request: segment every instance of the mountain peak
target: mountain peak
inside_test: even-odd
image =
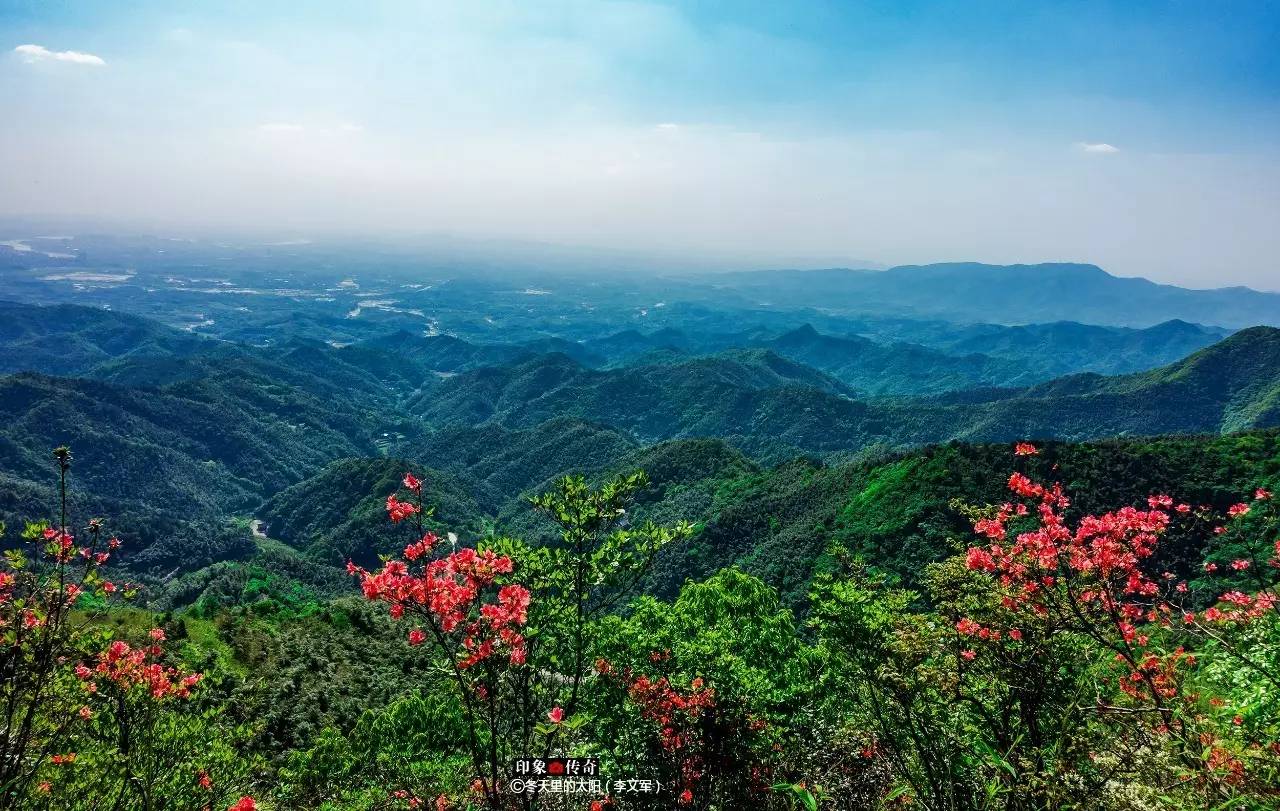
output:
[[[796,341],[805,341],[820,337],[820,333],[810,324],[807,323],[781,335],[775,341],[781,343]]]

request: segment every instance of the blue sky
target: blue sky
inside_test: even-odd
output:
[[[122,2],[5,0],[0,5],[0,175],[0,216],[89,221],[153,230],[319,236],[433,234],[514,238],[637,250],[750,265],[941,261],[1093,261],[1116,273],[1206,286],[1233,283],[1279,289],[1280,160],[1280,5],[1257,2],[648,2]]]

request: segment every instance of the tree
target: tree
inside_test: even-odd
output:
[[[0,576],[0,704],[0,807],[14,807],[31,792],[37,773],[50,757],[62,750],[80,716],[81,701],[68,663],[84,656],[94,638],[72,614],[77,601],[90,596],[104,602],[126,591],[101,576],[100,569],[120,543],[115,537],[106,537],[101,520],[91,519],[84,528],[86,543],[77,543],[69,522],[68,481],[72,459],[71,449],[62,446],[53,452],[59,476],[58,520],[56,524],[29,524],[22,533],[23,546],[5,551]]]
[[[457,547],[455,538],[447,535],[448,545],[422,522],[428,511],[422,501],[420,480],[407,473],[402,483],[407,496],[391,493],[385,507],[392,522],[415,522],[421,535],[404,549],[405,560],[389,560],[373,574],[349,563],[349,571],[360,578],[365,597],[388,603],[393,617],[412,620],[409,645],[433,644],[453,684],[466,729],[466,748],[474,775],[472,794],[488,808],[533,807],[537,797],[505,793],[507,769],[513,758],[550,754],[567,749],[569,736],[587,721],[578,714],[589,673],[596,619],[629,595],[659,548],[688,533],[688,528],[628,527],[626,505],[646,480],[642,472],[616,478],[593,490],[580,478],[563,478],[550,493],[533,500],[534,506],[550,515],[562,529],[559,543],[534,549],[512,539],[494,539],[477,548]]]

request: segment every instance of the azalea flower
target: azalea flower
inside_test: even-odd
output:
[[[387,497],[386,506],[387,512],[391,520],[396,523],[409,517],[419,512],[419,508],[415,505],[411,503],[399,501],[394,494]]]

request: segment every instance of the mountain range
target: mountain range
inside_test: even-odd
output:
[[[1233,328],[1262,324],[1280,326],[1280,293],[1262,292],[1240,286],[1198,291],[1136,278],[1117,277],[1091,264],[1051,263],[1032,265],[992,265],[968,262],[899,266],[883,271],[845,269],[744,272],[700,277],[707,283],[776,307],[809,307],[836,312],[1012,325],[1068,321],[1143,328],[1174,319]]]
[[[51,447],[69,443],[77,453],[75,486],[87,510],[117,516],[139,543],[130,567],[139,576],[168,578],[209,564],[263,554],[244,519],[256,515],[286,547],[273,547],[272,560],[292,570],[388,551],[377,497],[406,465],[424,472],[440,525],[472,538],[499,525],[543,533],[519,500],[570,470],[593,475],[641,467],[656,475],[648,508],[667,520],[702,514],[724,503],[726,479],[807,500],[828,470],[946,441],[1001,442],[1030,438],[1073,441],[1168,434],[1220,434],[1280,426],[1280,330],[1258,326],[1231,334],[1174,321],[1141,330],[1062,323],[1024,327],[956,326],[949,342],[923,328],[928,344],[823,333],[808,324],[783,332],[751,328],[738,333],[622,332],[584,340],[549,338],[505,345],[394,330],[346,346],[289,335],[266,346],[213,339],[115,310],[69,305],[46,307],[8,303],[0,306],[0,369],[15,372],[0,379],[0,475],[7,485],[0,516],[12,526],[42,513],[50,498],[47,456]],[[762,541],[759,528],[714,542],[748,561]],[[1119,376],[1083,370],[1100,356],[1144,369]],[[1046,347],[1070,373],[1053,377],[1029,361]],[[1171,364],[1152,362],[1187,345],[1195,350]]]

